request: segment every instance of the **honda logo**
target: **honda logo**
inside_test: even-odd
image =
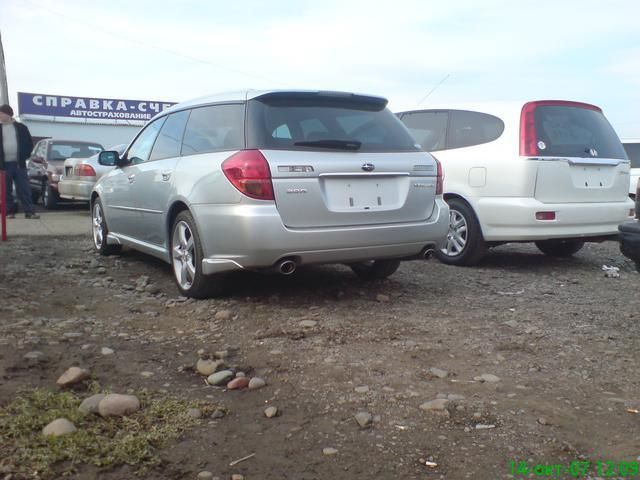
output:
[[[366,163],[361,166],[362,170],[369,172],[373,171],[375,168],[376,167],[372,164],[370,163]]]

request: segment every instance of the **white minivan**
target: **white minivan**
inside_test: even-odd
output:
[[[640,139],[623,139],[622,142],[625,150],[630,161],[630,175],[629,196],[634,199],[636,199],[636,191],[638,183],[640,179]]]
[[[446,246],[436,253],[443,262],[455,265],[473,265],[480,261],[490,247],[509,242],[534,242],[543,253],[553,256],[570,256],[580,250],[586,241],[616,240],[618,224],[628,219],[634,206],[628,195],[630,163],[618,137],[598,106],[583,103],[553,100],[488,105],[477,108],[470,107],[416,110],[397,114],[424,150],[434,153],[444,167],[444,197],[450,206],[450,225]]]

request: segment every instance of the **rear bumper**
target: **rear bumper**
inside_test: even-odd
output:
[[[67,199],[89,201],[91,191],[95,182],[80,181],[74,180],[66,180],[66,179],[58,183],[58,190],[61,197]]]
[[[620,251],[627,257],[636,262],[640,262],[640,221],[634,220],[620,224],[619,229]]]
[[[203,273],[209,274],[232,270],[269,268],[282,258],[293,258],[297,264],[344,263],[383,258],[408,258],[417,256],[426,248],[441,248],[445,240],[449,225],[448,205],[439,197],[430,218],[424,222],[315,229],[291,229],[284,226],[275,205],[195,205],[191,207],[196,220],[204,252]]]
[[[619,224],[629,219],[629,211],[635,207],[630,198],[620,202],[598,203],[561,203],[557,204],[543,203],[531,198],[482,198],[476,200],[473,206],[479,217],[485,241],[532,241],[559,238],[581,238],[587,241],[590,237],[599,238],[617,234]],[[556,219],[552,221],[540,221],[535,218],[536,212],[556,212]]]

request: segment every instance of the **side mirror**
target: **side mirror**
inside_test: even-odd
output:
[[[100,165],[107,166],[118,166],[122,164],[120,157],[117,151],[101,151],[98,160]]]

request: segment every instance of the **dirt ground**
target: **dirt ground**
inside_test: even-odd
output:
[[[405,262],[394,276],[380,283],[363,283],[345,266],[303,268],[290,277],[243,274],[233,275],[230,297],[196,302],[178,297],[169,266],[132,250],[113,257],[97,257],[88,238],[58,238],[15,238],[0,244],[0,406],[8,404],[20,389],[56,388],[55,381],[70,365],[85,366],[102,386],[117,391],[148,389],[187,399],[211,401],[225,406],[230,412],[221,419],[207,419],[160,453],[164,464],[144,478],[163,479],[194,479],[205,469],[225,480],[239,473],[246,479],[478,479],[527,478],[512,471],[511,463],[568,465],[573,461],[638,461],[640,446],[640,386],[638,355],[640,344],[640,276],[612,242],[588,245],[571,260],[545,257],[529,244],[498,247],[478,268],[455,268],[436,262]],[[229,350],[228,366],[266,379],[267,386],[258,390],[231,391],[207,385],[193,369],[199,350]],[[131,466],[102,470],[86,465],[74,478],[135,479]],[[353,417],[361,411],[373,415],[373,425],[362,429]],[[419,407],[435,398],[445,398],[441,410],[429,411]],[[619,266],[620,278],[605,278],[602,265]],[[36,350],[45,353],[45,362],[26,361],[24,354]],[[277,406],[281,415],[267,419],[262,412],[269,405]],[[147,275],[151,293],[135,290]],[[499,382],[473,380],[485,373],[499,377]],[[115,350],[113,355],[101,355],[103,346]],[[252,457],[236,465],[230,462],[254,453]],[[338,450],[333,456],[322,453],[325,447]]]

